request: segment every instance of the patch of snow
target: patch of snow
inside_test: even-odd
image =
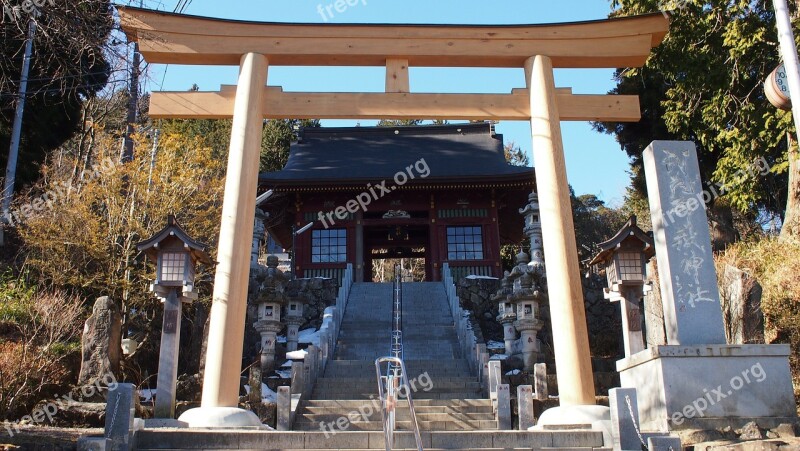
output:
[[[495,354],[491,356],[489,360],[504,360],[508,358],[508,355],[504,354]]]
[[[290,379],[291,377],[291,370],[277,370],[276,373],[282,378],[286,379]]]
[[[156,390],[157,389],[141,389],[137,391],[141,401],[142,402],[149,402],[153,400]]]
[[[507,375],[517,375],[521,373],[522,372],[518,369],[517,369],[510,371],[505,374]]]
[[[490,341],[486,344],[487,350],[495,350],[500,349],[504,350],[505,348],[505,343],[496,341]]]
[[[287,359],[298,360],[304,360],[306,355],[308,354],[308,351],[304,349],[295,351],[288,352],[286,353],[286,357]]]
[[[305,344],[311,344],[315,346],[319,347],[320,341],[320,334],[319,330],[312,328],[306,329],[299,332],[298,343]]]
[[[477,280],[475,279],[494,280],[498,280],[498,278],[486,276],[470,275],[465,277],[467,278],[465,279]]]
[[[287,360],[289,361],[284,362],[281,368],[291,368],[292,364],[291,360]]]
[[[262,399],[262,403],[277,403],[277,393],[271,390],[266,384],[262,383],[261,386]],[[251,390],[249,385],[244,385],[245,390],[248,396]]]

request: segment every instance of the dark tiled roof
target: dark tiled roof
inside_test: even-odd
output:
[[[320,182],[328,184],[368,181],[378,181],[392,178],[399,172],[423,158],[430,169],[430,175],[424,179],[419,178],[409,183],[442,181],[453,182],[522,180],[533,180],[533,169],[511,166],[505,162],[502,135],[494,134],[491,124],[487,123],[435,126],[381,127],[325,128],[305,128],[300,142],[292,144],[287,165],[283,170],[261,174],[260,181],[265,184],[286,185],[301,182],[305,184]]]

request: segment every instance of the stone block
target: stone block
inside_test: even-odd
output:
[[[431,440],[431,447],[442,449],[465,449],[488,448],[493,448],[493,439],[492,434],[477,434],[466,431],[460,432],[440,432],[432,435]]]
[[[125,383],[121,383],[109,387],[108,401],[106,407],[105,430],[104,438],[109,439],[110,445],[108,449],[112,451],[127,451],[135,448],[134,434],[135,412],[136,399],[137,395],[134,385]]]
[[[174,419],[156,418],[151,419],[145,419],[143,425],[145,429],[151,429],[168,428],[172,429],[177,428],[185,428],[189,425],[185,422]]]
[[[500,449],[517,449],[521,448],[530,449],[547,449],[552,447],[553,439],[553,433],[549,432],[537,431],[533,432],[527,431],[499,431],[493,434],[493,448]]]
[[[735,267],[726,264],[722,275],[721,292],[726,328],[729,344],[765,343],[764,328],[764,318],[761,308],[762,289],[759,283],[749,274]]]
[[[535,425],[534,411],[533,406],[533,388],[529,385],[521,385],[517,387],[518,419],[519,417],[518,430],[526,431],[531,427]]]
[[[615,451],[640,449],[641,444],[637,430],[639,422],[637,395],[636,389],[632,388],[614,388],[609,391],[609,404],[610,408],[613,445]]]
[[[617,362],[622,387],[637,387],[642,430],[666,431],[685,429],[704,429],[707,424],[724,418],[724,424],[732,424],[743,418],[762,418],[789,417],[795,415],[795,401],[788,359],[790,350],[788,345],[706,345],[702,346],[660,346],[646,350]]]
[[[704,200],[705,193],[701,184],[699,166],[694,143],[686,141],[653,141],[644,152],[643,156],[658,265],[668,344],[675,345],[726,344],[726,338],[723,326],[723,319]]]
[[[665,436],[661,437],[652,437],[648,438],[648,444],[647,446],[649,451],[681,451],[682,447],[680,438],[671,436]]]
[[[110,450],[110,442],[107,438],[101,437],[91,437],[85,436],[78,439],[76,447],[77,451],[103,451]]]
[[[548,389],[547,374],[546,363],[538,363],[534,365],[534,389],[535,399],[540,400],[547,400],[549,396]]]
[[[265,434],[264,432],[252,431],[237,431],[238,445],[238,449],[263,449],[266,447],[270,449],[302,449],[305,445],[305,432],[286,432]]]
[[[292,429],[291,414],[291,388],[287,386],[279,386],[277,392],[277,416],[276,425],[278,431],[289,431]]]
[[[497,384],[497,426],[499,430],[512,430],[513,428],[511,415],[510,394],[510,386],[507,384]]]

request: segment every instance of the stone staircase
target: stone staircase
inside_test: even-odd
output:
[[[458,356],[458,344],[442,283],[405,283],[403,296],[404,356],[420,429],[435,431],[496,429],[496,423],[490,400],[482,398],[480,383],[470,371],[467,362]],[[337,346],[337,353],[317,382],[310,400],[302,402],[295,420],[295,430],[319,431],[354,412],[353,421],[348,421],[346,431],[382,431],[382,423],[377,396],[378,392],[374,359],[389,354],[392,284],[363,283],[353,285]],[[399,405],[397,423],[399,430],[411,430],[410,412],[406,401]]]
[[[385,449],[374,360],[390,352],[391,284],[360,283],[352,286],[334,357],[316,383],[310,398],[299,403],[292,432],[252,431],[145,430],[137,434],[137,448],[141,450],[245,449],[250,450],[346,450]],[[406,283],[404,287],[404,358],[407,368],[424,450],[456,449],[463,450],[596,450],[603,446],[602,433],[594,431],[498,431],[490,399],[484,399],[479,382],[461,355],[443,284],[439,283]],[[407,400],[401,400],[398,405],[395,449],[416,449]]]

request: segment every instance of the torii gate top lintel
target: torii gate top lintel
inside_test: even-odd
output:
[[[271,65],[316,66],[383,66],[388,58],[403,58],[413,67],[521,67],[533,54],[551,57],[555,68],[601,68],[638,67],[644,64],[652,48],[660,43],[668,32],[669,18],[662,13],[583,22],[525,25],[448,25],[275,23],[231,20],[176,14],[132,7],[118,6],[122,26],[130,40],[138,41],[141,52],[150,63],[212,65],[238,65],[243,54],[251,52],[267,55]]]

